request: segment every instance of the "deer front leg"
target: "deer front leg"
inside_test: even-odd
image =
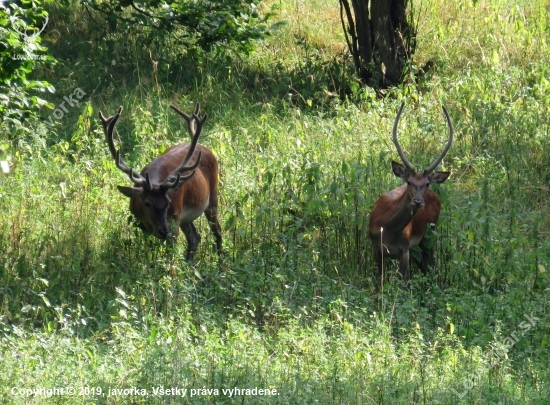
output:
[[[382,279],[383,275],[383,257],[382,252],[379,248],[375,247],[374,246],[373,252],[374,250],[374,255],[377,268],[377,279],[380,284],[384,281]]]
[[[403,280],[405,284],[407,283],[408,279],[409,257],[409,248],[407,247],[402,250],[401,255],[399,261],[399,269]]]
[[[193,261],[194,255],[197,249],[200,242],[201,238],[193,223],[191,221],[190,223],[180,224],[181,229],[185,235],[188,245],[186,257],[186,261]]]

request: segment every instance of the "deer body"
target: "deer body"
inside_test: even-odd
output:
[[[408,267],[410,248],[419,245],[423,239],[428,224],[437,223],[439,216],[441,205],[438,197],[432,190],[428,190],[424,198],[425,205],[420,207],[411,204],[410,198],[407,197],[407,185],[405,184],[382,195],[377,201],[371,214],[369,225],[369,232],[375,255],[376,262],[379,269],[381,268],[383,256],[387,255],[398,258],[403,262],[400,268],[401,273],[406,273],[405,267]],[[416,261],[423,272],[427,272],[428,266],[433,264],[433,252],[423,252],[422,261]]]
[[[395,175],[407,181],[407,183],[381,195],[376,202],[371,213],[369,223],[369,234],[373,247],[379,278],[382,278],[383,259],[385,255],[399,259],[400,272],[404,281],[408,281],[408,274],[410,247],[420,245],[421,251],[421,258],[415,260],[419,268],[426,274],[433,262],[433,247],[423,243],[426,230],[431,224],[437,224],[441,208],[439,197],[428,187],[432,183],[443,183],[449,176],[449,172],[432,172],[441,161],[451,146],[454,131],[450,117],[444,107],[445,114],[450,130],[449,140],[444,150],[432,164],[422,172],[417,172],[405,156],[397,140],[397,125],[404,106],[402,104],[395,121],[393,132],[393,141],[404,165],[392,161],[392,168]]]
[[[218,168],[216,158],[208,148],[197,144],[206,116],[202,120],[198,118],[199,105],[193,115],[187,115],[172,105],[172,108],[187,120],[189,131],[192,136],[192,142],[169,147],[165,153],[146,165],[138,175],[121,160],[119,151],[115,149],[112,138],[113,129],[122,109],[115,116],[105,119],[100,112],[100,117],[103,123],[109,148],[119,168],[128,175],[135,185],[131,187],[118,186],[119,191],[130,198],[130,211],[139,220],[140,228],[161,239],[171,238],[176,239],[180,228],[185,235],[188,243],[186,260],[192,260],[201,239],[193,223],[203,212],[206,216],[216,240],[218,253],[222,252],[221,228],[217,219],[218,189]],[[192,172],[183,177],[183,173]],[[190,161],[195,162],[187,167]]]

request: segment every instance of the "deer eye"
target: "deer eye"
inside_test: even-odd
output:
[[[149,201],[145,201],[144,204],[147,208],[151,208],[151,203]]]

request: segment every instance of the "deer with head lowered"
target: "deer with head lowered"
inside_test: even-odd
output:
[[[221,229],[217,217],[218,191],[218,168],[216,158],[209,149],[197,143],[207,116],[199,118],[200,105],[198,103],[194,113],[189,115],[174,106],[170,107],[185,119],[192,139],[190,143],[184,143],[170,147],[164,153],[145,166],[139,175],[120,158],[120,151],[115,148],[113,140],[113,130],[122,110],[121,106],[116,115],[106,118],[99,112],[109,149],[117,167],[128,176],[133,183],[133,187],[118,186],[118,190],[130,199],[130,210],[137,219],[141,229],[161,239],[176,238],[179,232],[177,225],[181,228],[188,242],[186,260],[192,261],[200,241],[200,236],[193,222],[204,212],[214,236],[218,253],[222,254],[222,242]]]
[[[414,260],[423,273],[427,274],[429,267],[434,265],[433,247],[428,244],[424,237],[428,226],[437,223],[440,214],[441,204],[437,195],[429,187],[431,183],[439,184],[444,182],[450,174],[449,172],[433,172],[451,147],[454,131],[452,121],[444,106],[443,109],[449,129],[449,137],[447,143],[442,152],[428,167],[421,172],[417,172],[413,166],[406,157],[397,139],[397,128],[404,106],[403,102],[398,112],[393,126],[392,139],[403,164],[392,161],[393,174],[406,181],[406,183],[380,196],[376,202],[370,215],[369,232],[373,246],[375,258],[378,269],[378,278],[382,279],[383,260],[384,254],[397,258],[402,279],[407,283],[408,275],[410,247],[419,245],[421,251],[420,256]]]

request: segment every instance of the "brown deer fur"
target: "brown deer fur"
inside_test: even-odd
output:
[[[138,175],[121,160],[119,152],[115,149],[112,138],[114,126],[123,108],[121,107],[116,115],[106,119],[100,112],[100,117],[103,123],[109,148],[118,167],[129,176],[134,183],[134,187],[118,186],[119,191],[130,198],[130,211],[138,220],[142,229],[161,239],[176,238],[179,232],[178,226],[184,233],[188,243],[186,260],[192,260],[201,239],[193,223],[203,212],[206,216],[216,240],[217,253],[222,253],[222,242],[221,229],[217,217],[218,195],[218,168],[216,158],[208,148],[197,144],[206,116],[202,120],[198,117],[199,105],[193,115],[187,115],[172,105],[172,108],[186,119],[189,131],[192,136],[192,142],[169,147],[165,153],[146,165]],[[192,172],[183,177],[183,173]]]
[[[378,277],[382,280],[383,260],[384,256],[388,256],[398,258],[401,276],[406,283],[408,275],[410,248],[419,245],[421,250],[421,258],[414,260],[425,274],[434,263],[433,256],[433,246],[428,246],[425,240],[425,234],[428,227],[432,224],[436,224],[439,217],[441,206],[439,198],[428,186],[432,183],[442,184],[449,176],[450,172],[433,172],[451,147],[454,131],[451,119],[445,108],[443,108],[449,128],[449,139],[443,151],[435,161],[422,172],[417,172],[408,160],[401,148],[397,139],[397,127],[404,105],[402,103],[395,120],[393,130],[392,139],[404,165],[392,161],[392,168],[395,175],[400,178],[404,179],[407,183],[381,195],[376,202],[370,215],[369,228],[369,234],[373,247],[375,259],[378,269]]]

